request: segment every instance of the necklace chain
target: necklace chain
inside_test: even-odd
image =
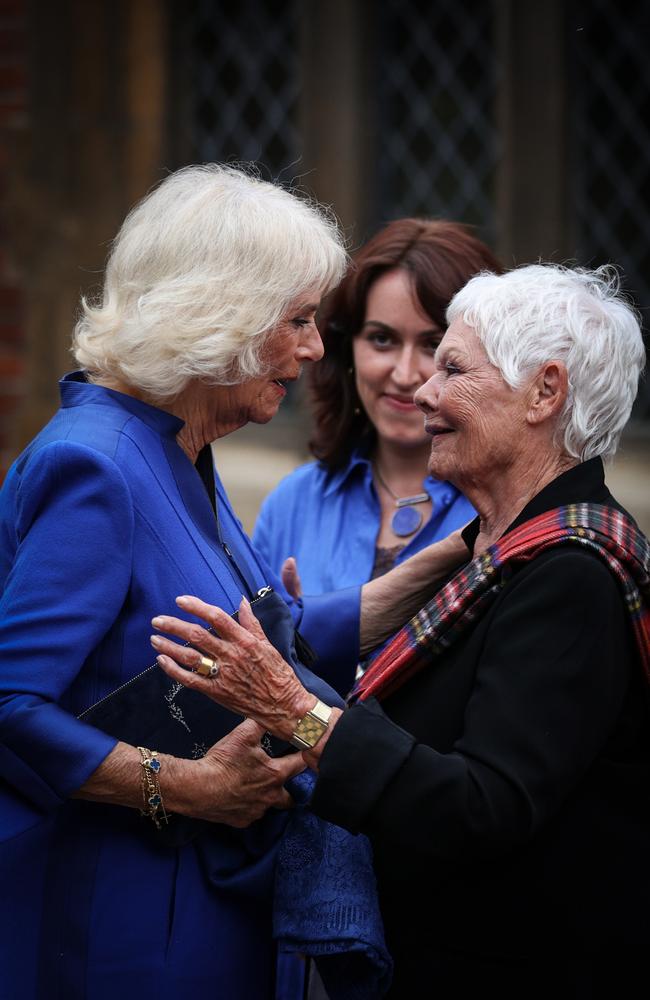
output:
[[[376,476],[379,482],[395,501],[395,506],[399,508],[429,501],[430,497],[425,491],[411,496],[398,497],[385,481],[380,472],[377,463],[373,467]]]

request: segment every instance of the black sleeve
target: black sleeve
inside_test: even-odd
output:
[[[449,753],[436,752],[434,733],[430,745],[419,742],[393,723],[374,700],[347,709],[325,747],[312,807],[321,817],[390,845],[443,858],[456,858],[502,851],[527,840],[555,812],[601,751],[614,727],[626,692],[630,651],[627,619],[616,581],[606,566],[593,556],[575,550],[557,549],[544,555],[515,575],[499,598],[480,653],[473,688],[466,704],[463,730]]]

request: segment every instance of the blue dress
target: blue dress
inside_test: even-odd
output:
[[[283,479],[262,505],[253,535],[254,545],[277,574],[288,555],[296,558],[304,594],[322,594],[338,588],[364,584],[371,578],[381,514],[380,505],[373,485],[371,464],[362,451],[356,450],[344,468],[332,473],[319,463],[309,463],[300,467]],[[428,545],[446,536],[476,517],[470,502],[451,484],[426,477],[422,487],[430,496],[433,506],[432,516],[397,555],[397,565]]]
[[[161,847],[138,811],[69,799],[113,749],[115,740],[75,718],[79,713],[153,662],[150,620],[157,613],[176,613],[175,596],[192,592],[232,613],[241,599],[242,585],[229,569],[217,544],[214,516],[198,474],[175,440],[183,423],[170,414],[72,375],[61,382],[62,408],[13,465],[0,494],[0,874],[2,889],[0,951],[0,1000],[122,1000],[192,996],[194,1000],[272,997],[275,955],[270,932],[272,862],[232,872],[232,830],[216,827],[212,838],[224,837],[224,871],[206,874],[200,839],[182,848]],[[358,635],[358,588],[292,606],[294,619],[321,655],[330,676],[339,677],[341,690],[348,688],[358,653],[351,638]],[[253,551],[217,479],[216,487],[223,537],[255,587],[280,584]],[[312,688],[326,702],[333,692],[314,677]],[[332,620],[337,621],[337,636],[330,638]],[[336,667],[327,661],[336,649]]]

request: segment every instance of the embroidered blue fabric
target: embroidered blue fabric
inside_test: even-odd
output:
[[[302,954],[314,958],[330,1000],[375,1000],[385,995],[391,983],[393,962],[386,946],[372,863],[372,851],[368,839],[362,835],[353,835],[342,828],[315,817],[307,808],[316,781],[314,773],[308,770],[290,781],[288,786],[296,802],[280,845],[277,859],[273,921],[275,937],[281,952]]]

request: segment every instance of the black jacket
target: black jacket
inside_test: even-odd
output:
[[[548,551],[511,575],[484,617],[443,656],[379,705],[374,698],[345,712],[325,747],[312,808],[319,816],[371,837],[388,941],[397,965],[392,996],[468,997],[492,988],[502,996],[606,996],[608,975],[616,996],[633,961],[645,953],[650,939],[650,733],[647,693],[616,578],[597,557],[573,545]],[[596,458],[561,475],[528,504],[511,527],[564,503],[589,502],[618,506],[604,485],[602,463]]]

